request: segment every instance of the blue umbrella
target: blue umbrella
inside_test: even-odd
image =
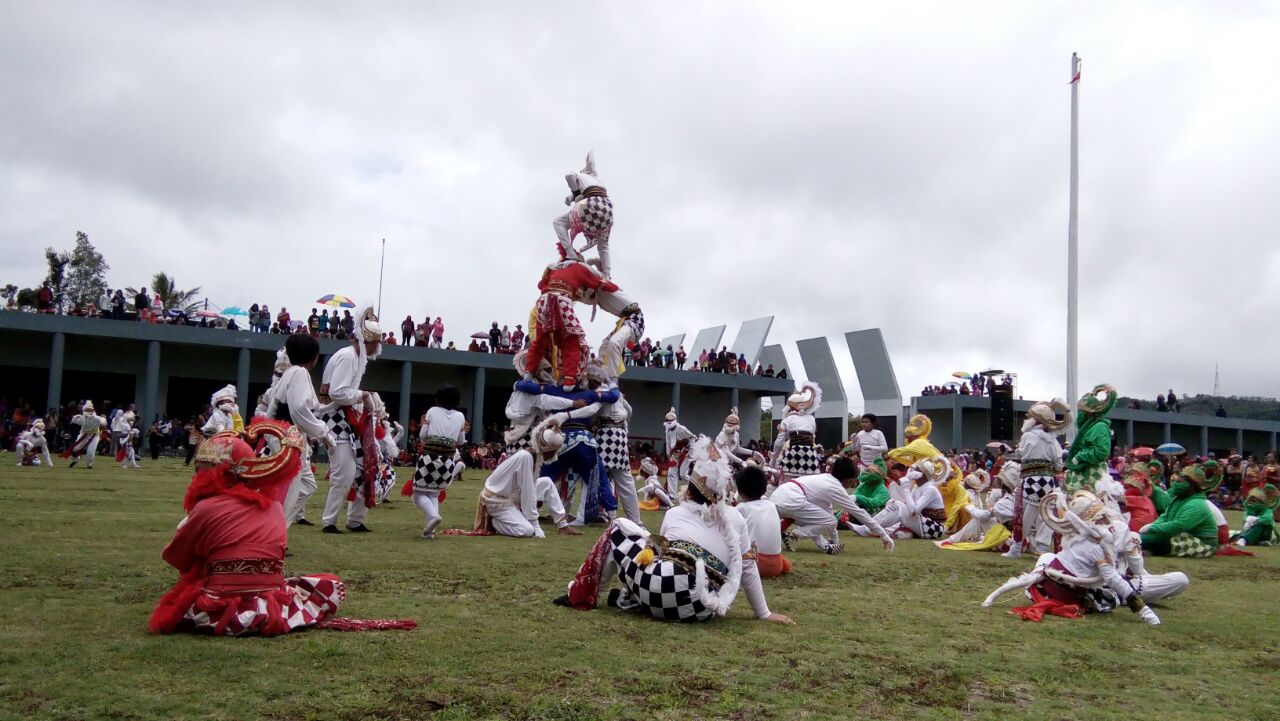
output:
[[[1170,442],[1160,445],[1155,449],[1157,453],[1170,456],[1179,455],[1186,453],[1186,449],[1179,444]]]
[[[225,308],[221,311],[223,315],[238,315],[247,316],[248,312],[244,310],[237,306],[233,306],[231,307]]]

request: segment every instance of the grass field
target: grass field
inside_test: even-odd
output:
[[[288,571],[335,571],[346,581],[349,596],[342,615],[367,618],[414,618],[421,624],[414,632],[346,633],[316,631],[275,638],[152,637],[144,631],[150,609],[176,576],[158,557],[179,518],[188,475],[178,460],[166,459],[129,473],[100,458],[95,470],[15,468],[12,454],[0,455],[0,500],[7,515],[0,534],[0,718],[9,719],[909,719],[1274,719],[1280,706],[1280,549],[1262,548],[1256,558],[1149,561],[1153,571],[1183,569],[1193,578],[1189,592],[1158,609],[1165,625],[1147,628],[1124,609],[1114,614],[1032,624],[977,603],[990,589],[1030,565],[989,554],[944,552],[914,540],[886,556],[877,540],[850,539],[842,557],[821,556],[811,545],[793,555],[795,574],[766,584],[771,607],[796,619],[794,628],[755,621],[742,597],[726,619],[695,625],[664,624],[606,609],[579,612],[552,606],[595,537],[534,539],[444,537],[434,542],[418,539],[422,516],[403,498],[370,512],[371,534],[323,536],[317,528],[293,528]],[[481,475],[470,471],[443,506],[448,527],[469,525]],[[324,483],[308,514],[318,521]]]

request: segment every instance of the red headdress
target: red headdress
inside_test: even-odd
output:
[[[304,439],[296,428],[284,421],[255,419],[242,435],[229,430],[216,434],[201,443],[195,457],[197,468],[184,500],[184,507],[189,513],[199,501],[217,495],[234,495],[246,501],[265,507],[279,498],[280,485],[290,483],[301,468]],[[267,448],[273,445],[270,439],[275,439],[280,449],[276,452],[260,457],[253,451],[260,441],[266,441]]]

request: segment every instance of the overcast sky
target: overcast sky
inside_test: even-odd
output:
[[[797,369],[796,339],[829,335],[854,407],[860,398],[842,332],[882,326],[905,397],[958,371],[997,366],[1018,372],[1026,398],[1064,394],[1070,54],[1081,54],[1080,379],[1082,388],[1107,380],[1129,395],[1210,392],[1218,362],[1225,394],[1276,396],[1280,340],[1271,325],[1280,302],[1280,254],[1273,239],[1280,220],[1279,14],[1274,3],[496,3],[10,3],[0,4],[0,281],[35,285],[43,275],[43,247],[70,248],[79,229],[108,257],[112,286],[137,285],[164,270],[221,306],[262,303],[304,314],[326,292],[376,299],[380,238],[388,240],[382,318],[393,329],[406,315],[443,315],[449,340],[528,317],[542,266],[554,256],[551,219],[563,212],[564,178],[590,148],[615,204],[614,277],[644,308],[654,338],[728,322],[730,343],[741,320],[776,314],[770,342],[782,342]],[[608,325],[602,318],[591,327],[593,346]]]

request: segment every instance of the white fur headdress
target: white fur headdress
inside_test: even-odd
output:
[[[1017,488],[1020,478],[1020,463],[1013,461],[1006,461],[1001,467],[1000,471],[996,474],[996,479],[1005,490],[1012,491]]]
[[[548,384],[553,381],[552,366],[549,360],[544,355],[540,360],[537,370],[532,373],[530,379],[541,383]],[[513,356],[513,365],[518,374],[522,377],[530,374],[526,369],[526,365],[528,357],[528,349],[522,349]]]
[[[921,474],[927,482],[937,484],[946,481],[950,475],[951,469],[951,463],[943,456],[938,456],[933,458],[921,459],[912,465],[911,470],[915,470]]]
[[[806,381],[801,384],[801,388],[787,398],[787,406],[794,411],[810,415],[816,413],[821,404],[822,398],[822,391],[819,385],[811,381]]]
[[[650,457],[646,456],[642,458],[640,465],[640,469],[643,477],[652,477],[658,475],[659,469],[656,463]]]
[[[92,401],[86,401],[82,407],[82,412],[87,413],[91,413],[95,412],[95,408]]]
[[[556,414],[545,419],[532,429],[530,436],[530,443],[535,455],[545,455],[557,451],[563,444],[564,439],[561,430],[562,419]]]
[[[740,426],[740,420],[737,407],[733,407],[724,422],[725,426]]]
[[[234,403],[237,399],[238,394],[236,386],[230,384],[212,394],[210,402],[212,406],[216,407],[221,403],[229,401]]]
[[[1105,503],[1091,492],[1082,490],[1073,494],[1070,500],[1059,490],[1054,490],[1041,499],[1040,514],[1046,525],[1064,536],[1079,535],[1097,541],[1104,536],[1105,530],[1096,523],[1107,516]]]
[[[674,406],[672,406],[665,416],[665,421],[668,423],[675,423],[678,419]]]
[[[364,306],[358,313],[356,321],[356,328],[360,335],[361,340],[368,342],[380,342],[383,337],[383,332],[378,318],[372,306]]]
[[[991,475],[986,471],[982,469],[976,469],[965,476],[963,480],[965,486],[979,493],[984,492],[990,488],[992,481]]]
[[[731,512],[726,504],[732,473],[725,457],[706,436],[699,436],[690,444],[689,459],[691,463],[690,486],[696,488],[708,502],[704,505],[699,504],[699,510],[704,520],[721,534],[730,555],[728,577],[718,590],[712,591],[709,585],[704,561],[700,559],[696,563],[695,580],[698,597],[706,607],[718,615],[725,615],[737,592],[741,578],[742,554],[742,541],[733,525],[726,519],[725,514]]]

